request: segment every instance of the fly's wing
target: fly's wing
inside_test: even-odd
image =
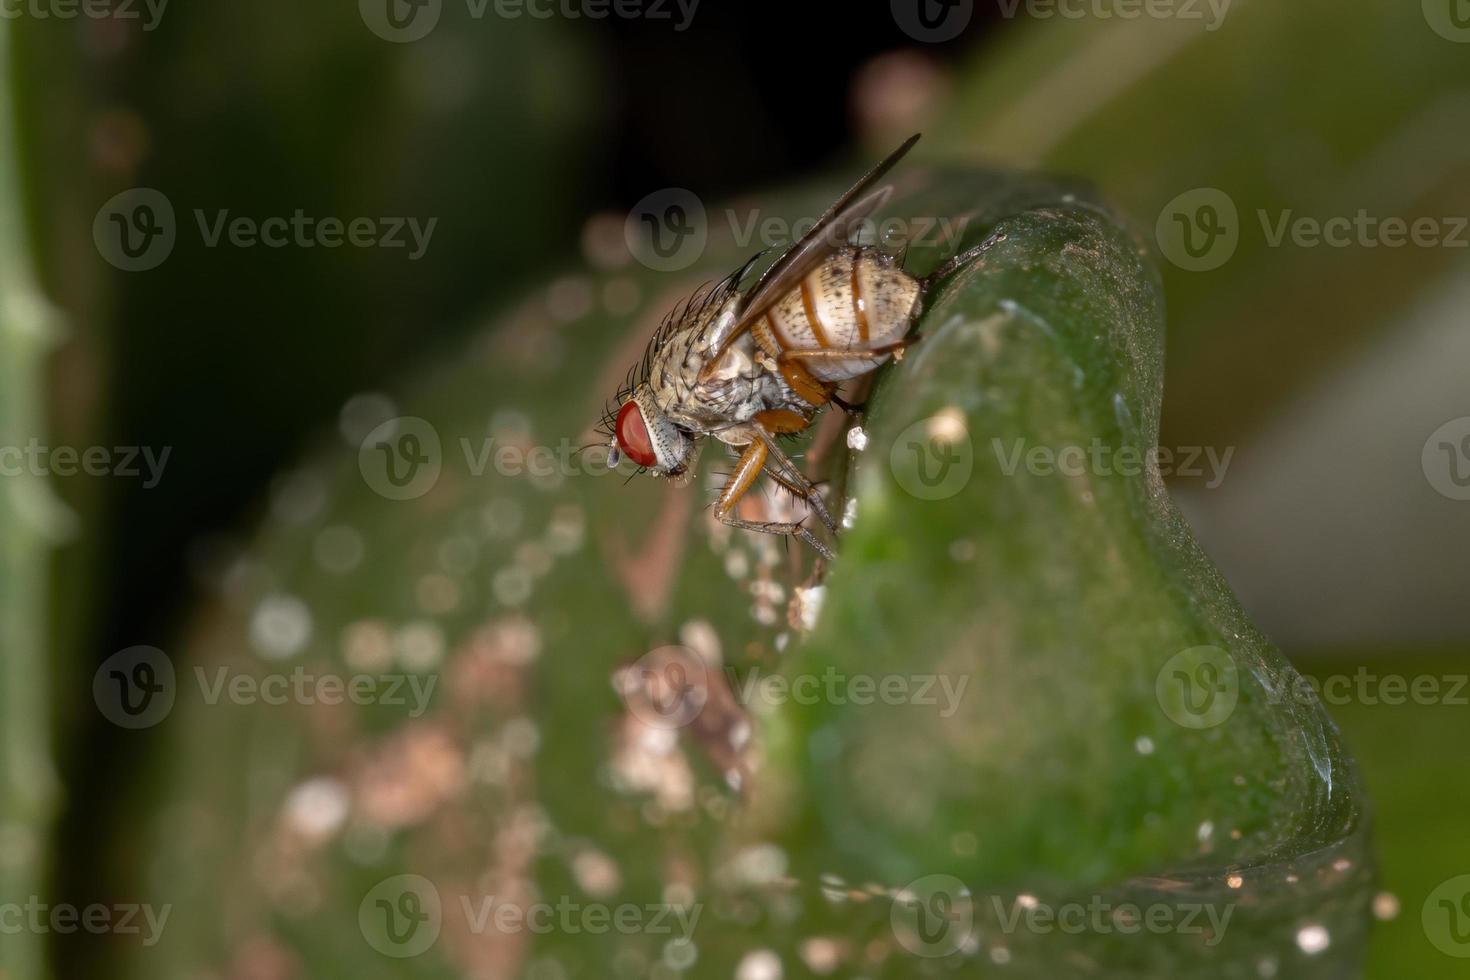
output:
[[[845,246],[854,230],[869,216],[883,205],[891,194],[891,185],[871,189],[919,140],[921,134],[915,134],[865,175],[827,210],[808,233],[770,266],[744,300],[735,321],[721,331],[723,335],[709,359],[713,363],[732,342],[746,331],[808,274],[834,252]]]

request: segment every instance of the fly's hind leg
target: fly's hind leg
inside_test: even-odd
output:
[[[834,558],[834,553],[803,524],[792,522],[764,522],[747,520],[734,516],[733,511],[738,502],[754,483],[767,463],[770,446],[765,438],[756,438],[745,448],[715,505],[715,515],[721,522],[733,527],[767,533],[798,537],[829,561]],[[757,429],[764,436],[763,430]]]
[[[874,361],[890,355],[896,360],[901,360],[903,352],[911,345],[921,339],[915,334],[888,344],[867,348],[799,348],[787,350],[782,353],[781,359],[802,362],[832,361],[849,360]]]
[[[756,424],[753,428],[757,436],[757,441],[764,446],[768,455],[767,468],[773,477],[803,498],[831,532],[836,533],[838,528],[829,511],[820,491],[799,469],[780,447],[773,435],[762,426]]]
[[[741,529],[797,537],[812,547],[819,555],[830,561],[835,560],[835,554],[831,549],[813,534],[811,530],[802,524],[787,522],[767,522],[751,521],[727,515],[719,518],[724,524]]]

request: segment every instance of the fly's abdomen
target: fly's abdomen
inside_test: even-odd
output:
[[[766,324],[777,345],[784,350],[871,350],[900,341],[910,328],[920,292],[919,282],[871,247],[856,247],[835,253],[771,308]],[[887,359],[887,355],[877,358],[824,357],[803,359],[804,366],[820,381],[838,382],[872,371]]]

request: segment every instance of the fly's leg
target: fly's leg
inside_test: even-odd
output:
[[[757,438],[745,448],[715,505],[715,515],[721,522],[733,527],[767,533],[798,537],[825,558],[832,561],[834,553],[802,524],[791,522],[764,522],[747,520],[733,516],[734,508],[760,475],[768,459],[769,446],[765,439]]]
[[[876,347],[849,349],[827,348],[799,348],[787,350],[782,353],[781,358],[797,361],[870,360],[877,360],[892,354],[897,359],[901,357],[901,352],[917,340],[918,336],[911,336],[902,340]]]
[[[1006,234],[997,232],[993,234],[976,246],[948,260],[927,276],[919,281],[926,292],[931,288],[933,284],[953,273],[962,266],[987,252],[993,247],[1006,239]]]
[[[753,426],[759,442],[764,446],[769,458],[767,462],[769,472],[782,483],[799,494],[819,517],[829,530],[835,534],[838,529],[817,487],[805,477],[781,448],[772,435],[762,426]]]

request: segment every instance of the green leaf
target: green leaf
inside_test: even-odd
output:
[[[963,247],[1003,231],[999,248],[941,284],[918,326],[924,339],[884,374],[864,424],[870,443],[852,464],[855,519],[819,592],[807,550],[714,525],[698,504],[726,464],[708,452],[696,487],[607,478],[581,455],[544,473],[533,449],[579,442],[659,317],[691,284],[633,270],[563,280],[511,312],[466,354],[395,401],[356,399],[342,413],[346,443],[280,481],[260,544],[223,578],[221,596],[175,655],[179,687],[146,845],[157,849],[145,895],[176,906],[167,937],[136,958],[139,975],[193,974],[261,960],[300,962],[311,975],[763,976],[775,957],[791,977],[841,964],[840,976],[1057,975],[1063,964],[1093,962],[1110,975],[1254,976],[1268,958],[1289,976],[1341,975],[1360,955],[1365,871],[1355,777],[1315,700],[1277,697],[1295,675],[1247,622],[1165,498],[1156,472],[1097,468],[1078,478],[1000,469],[991,441],[1146,452],[1155,444],[1162,373],[1159,285],[1138,244],[1085,189],[1033,178],[909,167],[892,214],[963,219]],[[1091,900],[1230,906],[1238,924],[1224,931],[1131,936],[1100,926],[1077,936],[997,924],[994,901],[1014,911],[1022,887],[1039,903]],[[211,703],[203,683],[286,675],[299,668],[312,676],[405,674],[436,687],[422,714],[403,704]],[[573,909],[549,929],[498,929],[490,901]],[[808,464],[847,465],[835,418],[806,447]],[[968,442],[968,478],[951,483],[918,453],[954,450]],[[837,187],[777,198],[775,215],[817,215]],[[720,275],[746,256],[717,238],[699,268]],[[586,913],[631,908],[632,929],[597,928]],[[1331,946],[1308,954],[1295,938],[1302,926],[1323,928]],[[899,703],[862,704],[893,678],[909,685]],[[822,609],[810,636],[790,623],[821,596]],[[388,416],[407,416],[385,443],[363,438]],[[687,684],[684,701],[654,700],[660,680]],[[939,249],[915,246],[909,268],[933,269]],[[967,913],[978,933],[919,914]],[[591,313],[567,317],[567,295],[591,298]],[[814,699],[800,692],[834,674],[839,687]],[[687,936],[668,907],[700,913]],[[427,914],[428,932],[406,929],[408,912]],[[925,704],[946,682],[955,698]]]
[[[55,338],[54,315],[36,287],[20,199],[13,97],[18,88],[8,83],[0,100],[0,447],[5,447],[5,473],[0,476],[0,720],[0,829],[6,842],[0,853],[0,901],[22,904],[42,891],[42,872],[58,791],[51,755],[47,612],[49,608],[48,563],[51,549],[69,526],[69,514],[51,494],[44,480],[21,455],[32,440],[41,440],[42,360]],[[44,935],[25,930],[0,942],[0,975],[38,977],[45,976]],[[11,23],[0,23],[0,78],[10,79]]]

